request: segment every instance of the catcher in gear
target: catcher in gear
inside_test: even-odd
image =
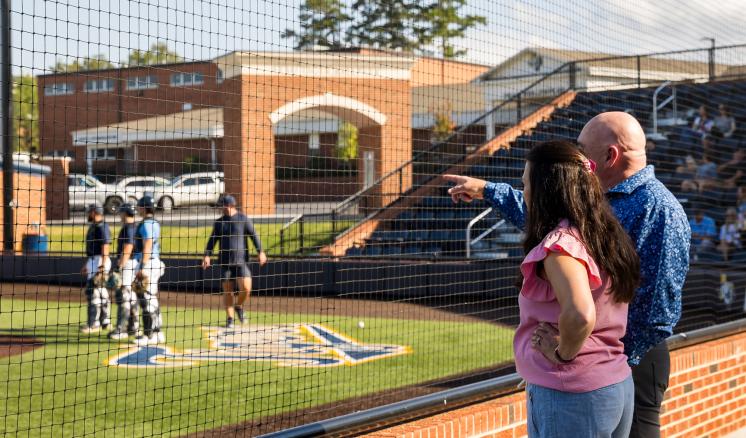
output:
[[[155,204],[151,196],[146,195],[138,201],[138,212],[142,218],[135,231],[134,258],[137,262],[133,284],[133,288],[136,292],[142,313],[143,325],[143,335],[136,338],[134,343],[141,346],[165,343],[165,336],[161,329],[162,325],[162,320],[158,298],[158,282],[165,270],[165,266],[160,259],[160,223],[154,218]]]
[[[81,274],[86,278],[85,292],[87,301],[87,323],[82,327],[81,332],[87,334],[98,332],[103,328],[108,328],[110,324],[110,308],[109,293],[105,286],[107,276],[111,266],[111,260],[109,256],[111,237],[109,226],[104,222],[103,207],[92,203],[87,209],[87,218],[90,223],[86,236],[86,252],[87,258],[81,270]]]
[[[133,286],[137,261],[133,258],[136,228],[135,223],[136,209],[129,203],[125,203],[119,208],[121,227],[117,240],[117,263],[110,274],[107,281],[107,288],[114,293],[115,299],[118,306],[116,327],[108,336],[114,340],[124,340],[130,336],[139,334],[139,306]]]

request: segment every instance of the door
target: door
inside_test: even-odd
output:
[[[363,155],[363,167],[364,171],[363,180],[363,188],[366,189],[373,185],[376,181],[375,160],[375,156],[374,151],[365,151]]]

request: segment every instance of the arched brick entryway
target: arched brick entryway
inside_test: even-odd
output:
[[[225,135],[220,160],[224,165],[227,192],[235,194],[244,208],[252,214],[270,214],[275,212],[275,144],[272,124],[289,113],[314,108],[333,114],[360,127],[360,157],[367,150],[374,151],[376,176],[384,175],[411,158],[411,110],[410,71],[415,59],[403,56],[336,53],[258,53],[236,52],[220,58],[216,61],[225,73],[226,102],[224,108]],[[411,173],[405,173],[403,180],[404,189],[411,185]],[[396,190],[382,187],[382,193],[390,193]]]

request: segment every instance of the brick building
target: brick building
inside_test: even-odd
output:
[[[95,174],[108,181],[127,174],[177,175],[200,165],[206,169],[224,170],[245,152],[249,154],[243,164],[252,168],[261,184],[274,186],[270,191],[277,202],[337,200],[355,192],[390,169],[411,158],[413,149],[423,149],[429,142],[433,96],[455,100],[454,108],[464,120],[484,110],[483,99],[464,98],[461,87],[487,71],[488,66],[365,49],[322,52],[230,53],[214,60],[139,67],[43,75],[39,77],[40,144],[43,156],[71,156],[70,171]],[[342,166],[334,157],[338,128],[345,120],[359,127],[360,155],[356,162]],[[375,153],[383,135],[391,145],[386,154]],[[387,123],[378,123],[365,112],[382,114]],[[283,106],[287,112],[268,120],[272,112]],[[374,161],[366,168],[362,161],[366,157]],[[235,174],[236,179],[246,175],[246,168]],[[260,154],[256,146],[266,148]],[[369,169],[365,175],[357,170]]]

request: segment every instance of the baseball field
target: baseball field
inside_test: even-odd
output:
[[[24,349],[10,341],[0,352],[0,380],[4,385],[6,403],[0,407],[0,433],[28,436],[174,436],[190,434],[363,396],[493,366],[512,358],[512,330],[470,317],[404,303],[281,297],[254,297],[251,302],[248,323],[231,331],[219,327],[225,322],[219,296],[163,292],[162,299],[166,344],[155,347],[136,347],[129,343],[109,341],[105,334],[81,335],[79,329],[86,315],[81,292],[75,289],[16,283],[0,285],[0,337],[26,341]]]

